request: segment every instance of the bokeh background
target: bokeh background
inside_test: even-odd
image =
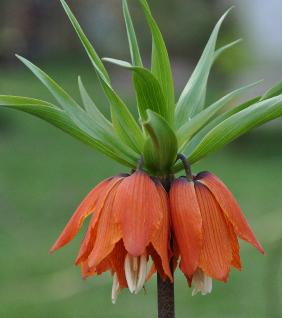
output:
[[[147,285],[147,293],[134,297],[123,291],[115,307],[110,302],[111,279],[108,275],[84,281],[80,278],[80,272],[73,263],[82,235],[66,248],[54,255],[48,255],[48,250],[81,199],[97,182],[124,169],[103,156],[38,119],[22,113],[0,109],[0,318],[20,318],[156,317],[156,283],[154,279]],[[192,297],[184,278],[178,273],[176,277],[176,303],[177,317],[242,318],[281,317],[282,277],[281,263],[282,247],[282,120],[277,120],[244,136],[224,149],[195,165],[194,171],[209,170],[221,177],[236,195],[252,227],[265,248],[266,255],[262,256],[246,244],[241,245],[243,273],[233,271],[227,285],[215,282],[213,294],[205,297]],[[233,3],[236,7],[224,24],[219,40],[219,45],[243,36],[244,42],[224,55],[215,65],[210,80],[209,101],[219,97],[229,90],[264,77],[264,83],[252,91],[246,98],[259,94],[282,77],[282,35],[282,4],[280,0],[261,1],[257,0],[197,0],[153,0],[150,4],[166,40],[172,61],[177,93],[183,88],[217,19]],[[58,0],[0,0],[0,94],[14,94],[53,100],[41,84],[15,59],[14,52],[26,56],[48,72],[71,93],[78,98],[77,75],[81,75],[92,95],[101,106],[102,111],[108,114],[108,106],[97,82],[95,74],[61,8]],[[121,0],[68,0],[101,56],[129,59],[126,35],[121,12]],[[148,65],[150,50],[150,36],[137,0],[130,0],[142,51]],[[115,87],[120,90],[122,95],[134,108],[135,102],[129,74],[114,67],[109,67]]]

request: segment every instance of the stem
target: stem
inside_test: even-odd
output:
[[[157,283],[158,303],[158,318],[174,318],[175,316],[174,290],[174,283],[173,283],[168,279],[167,278],[164,282],[158,273],[157,279]],[[163,186],[168,193],[173,179],[175,177],[174,176],[169,176],[164,179],[161,180]],[[172,274],[173,276],[173,260],[171,260],[171,264],[170,265]],[[172,246],[172,241],[171,244]]]
[[[174,292],[174,283],[171,283],[169,279],[167,279],[164,282],[158,273],[157,281],[158,295],[158,318],[174,318],[175,316]]]
[[[177,160],[180,160],[182,162],[184,169],[186,173],[187,180],[189,181],[193,181],[193,177],[190,164],[187,158],[182,154],[178,154],[177,156]]]

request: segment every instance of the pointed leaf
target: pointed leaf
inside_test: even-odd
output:
[[[180,152],[187,143],[200,129],[206,125],[211,118],[215,115],[231,101],[235,98],[239,96],[248,89],[261,82],[262,81],[260,81],[253,83],[240,88],[226,95],[205,109],[199,113],[186,123],[179,129],[177,134],[180,150]]]
[[[109,77],[105,69],[101,60],[94,49],[90,42],[87,38],[77,20],[64,0],[60,0],[66,13],[68,16],[75,30],[87,53],[101,81],[102,86],[109,101],[111,106],[112,119],[115,130],[123,141],[134,150],[139,153],[141,153],[143,149],[144,139],[142,132],[132,115],[125,104],[112,88],[110,82]]]
[[[110,58],[103,58],[103,60],[114,64],[128,69],[133,72],[133,80],[137,97],[138,104],[138,108],[140,116],[143,121],[147,120],[147,110],[149,109],[159,114],[171,124],[173,124],[168,120],[170,119],[169,112],[161,87],[158,81],[152,73],[148,70],[144,68],[140,67],[133,67],[130,63],[123,61]]]
[[[266,93],[262,96],[260,100],[262,101],[276,96],[281,94],[282,92],[282,81],[279,82],[273,87],[266,91]]]
[[[191,117],[203,109],[205,99],[208,77],[216,55],[215,50],[216,43],[218,35],[221,25],[230,10],[230,8],[221,18],[216,25],[205,48],[201,57],[195,69],[182,93],[177,104],[176,109],[176,122],[178,126],[180,126]]]
[[[208,154],[224,146],[248,131],[267,122],[279,117],[282,116],[282,95],[256,103],[241,111],[231,116],[211,130],[203,139],[193,152],[189,158],[190,162],[193,163],[199,160]]]
[[[105,143],[110,147],[116,149],[131,157],[135,157],[135,152],[125,145],[121,143],[114,133],[111,127],[102,124],[88,116],[86,112],[73,100],[71,96],[64,91],[53,79],[40,69],[36,66],[27,60],[22,57],[17,56],[33,73],[48,89],[72,120],[78,127],[89,135]]]
[[[237,39],[239,40],[236,40],[216,50],[214,56],[214,61],[222,55],[225,51],[242,42],[242,39]]]
[[[128,39],[129,43],[131,57],[132,63],[135,66],[143,66],[141,57],[138,44],[132,20],[129,10],[127,0],[123,0],[122,2],[123,8],[123,13],[126,26]]]
[[[84,108],[89,115],[90,116],[102,125],[108,128],[108,129],[112,129],[112,125],[105,117],[98,108],[93,100],[88,93],[84,85],[80,76],[78,78],[78,84],[80,93]]]
[[[191,140],[187,145],[184,150],[183,152],[187,158],[189,156],[197,146],[204,137],[215,127],[226,119],[237,113],[242,110],[254,104],[260,100],[260,96],[259,96],[241,104],[233,108],[228,111],[221,114],[215,118],[200,130]]]
[[[111,83],[110,82],[109,76],[103,64],[95,50],[90,42],[84,33],[81,27],[71,11],[65,0],[60,0],[64,10],[68,16],[71,22],[87,53],[91,62],[96,69],[100,76],[104,78],[104,79],[107,83]]]
[[[149,110],[148,111],[148,120],[143,123],[144,126],[150,136],[145,144],[144,150],[144,154],[145,164],[150,170],[161,173],[166,173],[170,172],[170,170],[176,159],[177,153],[177,140],[175,135],[173,131],[163,117]]]
[[[156,77],[160,83],[163,90],[168,107],[170,111],[170,118],[169,122],[174,122],[175,97],[174,96],[174,86],[171,68],[169,57],[167,51],[166,46],[161,33],[158,26],[151,13],[150,9],[146,0],[139,0],[143,9],[147,22],[151,31],[153,40],[152,57],[152,72]]]
[[[132,159],[128,158],[121,153],[116,153],[108,147],[102,142],[94,138],[78,127],[71,119],[66,112],[62,110],[55,107],[51,104],[47,102],[35,99],[23,97],[14,96],[10,96],[0,95],[0,106],[15,109],[31,114],[44,120],[67,133],[72,136],[89,145],[97,149],[106,155],[110,157],[120,163],[130,167],[134,167],[136,159]]]

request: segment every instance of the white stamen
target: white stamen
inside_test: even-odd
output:
[[[147,274],[147,260],[145,256],[143,254],[140,258],[139,271],[138,275],[138,279],[136,288],[135,293],[136,294],[142,289],[145,283],[146,278]]]
[[[202,295],[206,295],[212,292],[212,278],[206,275],[202,270],[198,268],[194,274],[193,276],[193,280],[192,282],[194,286],[194,288],[192,292],[192,296],[197,295],[195,294],[201,293]]]
[[[136,276],[134,272],[131,267],[131,258],[132,258],[128,253],[125,258],[125,265],[124,263],[125,270],[125,274],[128,286],[129,289],[131,293],[134,293],[136,288]]]
[[[111,298],[112,296],[112,303],[115,304],[117,300],[117,298],[120,292],[120,286],[118,280],[117,275],[118,274],[114,273],[113,280],[112,293]]]
[[[125,258],[124,268],[125,272],[125,276],[127,281],[128,288],[131,293],[133,293],[137,294],[143,287],[144,286],[147,274],[147,259],[145,255],[143,255],[139,257],[134,257],[127,254]]]

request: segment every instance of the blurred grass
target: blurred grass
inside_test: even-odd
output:
[[[81,280],[79,269],[74,267],[73,262],[77,252],[81,235],[70,245],[54,255],[48,255],[48,250],[72,213],[85,194],[99,181],[124,169],[103,156],[45,123],[28,115],[0,109],[0,218],[0,317],[11,318],[53,318],[124,317],[156,317],[156,298],[155,279],[147,285],[147,295],[141,294],[135,298],[124,291],[115,306],[110,303],[111,279],[106,273],[103,277],[91,279],[85,282]],[[266,283],[272,284],[271,277],[266,277],[272,248],[281,235],[282,222],[281,217],[282,160],[281,129],[276,133],[271,131],[259,130],[243,138],[194,167],[194,171],[209,170],[220,176],[232,190],[238,199],[252,227],[268,253],[264,257],[243,242],[242,246],[243,273],[233,271],[227,285],[215,282],[213,294],[206,297],[192,297],[184,278],[178,273],[176,277],[176,299],[177,317],[226,317],[230,318],[273,317],[270,311],[266,312],[268,299]],[[42,86],[23,69],[1,69],[0,82],[0,93],[19,94],[52,100]],[[89,87],[97,88],[96,82],[92,76],[88,67],[82,66],[83,73],[79,72],[79,65],[72,65],[62,68],[57,64],[46,65],[49,72],[71,92],[77,97],[75,73],[83,75]],[[281,280],[281,269],[279,277],[273,277]]]

